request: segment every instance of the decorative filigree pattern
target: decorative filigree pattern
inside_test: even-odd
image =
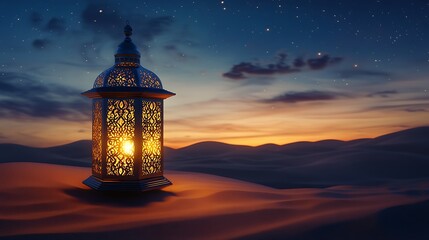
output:
[[[105,71],[99,75],[96,79],[94,83],[94,88],[105,87],[138,87],[157,88],[162,89],[162,84],[158,76],[152,72],[140,66],[140,64],[135,62],[129,61],[124,62],[116,62],[115,66]]]
[[[137,86],[135,76],[133,69],[134,68],[124,67],[117,67],[119,68],[114,68],[109,74],[107,81],[107,85],[110,87],[120,86],[131,87],[135,87]]]
[[[144,71],[141,67],[138,71],[139,73],[140,81],[140,85],[141,87],[156,88],[162,88],[162,86],[161,82],[157,76],[153,73],[149,71]]]
[[[107,155],[106,159],[107,165],[107,175],[122,176],[132,176],[134,172],[133,164],[134,166],[134,151],[126,150],[131,145],[133,145],[135,124],[134,105],[134,99],[108,99],[107,120]]]
[[[142,171],[143,175],[146,175],[161,172],[162,128],[162,102],[155,100],[143,100],[142,103]]]
[[[102,122],[102,100],[100,99],[94,99],[93,102],[93,111],[92,134],[92,169],[94,173],[101,174],[102,166],[102,132],[101,128]]]
[[[106,75],[106,72],[102,72],[96,79],[94,83],[94,87],[93,85],[94,88],[103,87],[104,83],[104,79]]]

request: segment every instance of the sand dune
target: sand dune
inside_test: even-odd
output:
[[[422,179],[429,179],[429,149],[426,145],[429,141],[429,127],[421,127],[389,134],[372,139],[364,139],[349,141],[327,140],[316,142],[301,142],[283,145],[270,144],[254,147],[227,144],[215,142],[203,142],[179,149],[165,148],[166,169],[173,170],[205,173],[233,178],[277,188],[318,187],[326,187],[340,185],[356,185],[361,186],[385,184],[395,181]],[[0,144],[0,162],[37,162],[76,166],[90,166],[91,141],[80,141],[66,145],[48,148],[34,148],[10,144]]]
[[[175,151],[167,152],[166,165],[168,169],[207,173],[239,179],[278,188],[317,187],[326,187],[340,185],[357,185],[361,186],[385,184],[390,182],[417,179],[429,179],[429,149],[427,145],[429,141],[429,127],[420,127],[385,135],[372,139],[364,139],[349,141],[328,140],[316,142],[299,142],[281,146],[273,145],[264,145],[259,147],[227,146],[223,144],[210,142],[200,143]]]
[[[2,163],[0,167],[0,238],[9,239],[193,239],[229,239],[233,238],[266,239],[313,239],[322,233],[320,229],[332,229],[332,226],[339,226],[340,231],[331,233],[341,239],[341,232],[353,227],[357,229],[363,219],[371,219],[395,206],[415,206],[412,204],[426,204],[429,199],[429,181],[420,181],[411,183],[396,183],[385,186],[367,187],[340,186],[318,189],[275,189],[251,183],[206,174],[172,171],[167,171],[167,175],[175,184],[160,191],[130,195],[104,194],[90,190],[80,182],[90,174],[90,170],[86,168],[35,163]],[[424,239],[410,232],[409,236],[415,239]],[[417,232],[421,235],[426,228],[421,226]],[[374,227],[381,223],[373,221],[369,223]],[[398,214],[404,214],[403,209]],[[388,236],[388,231],[382,236]],[[361,232],[359,236],[366,236]],[[425,222],[429,223],[427,216]]]
[[[87,140],[83,140],[64,145],[45,148],[39,148],[31,147],[15,144],[0,144],[0,152],[2,153],[0,156],[0,163],[9,162],[27,162],[50,163],[62,165],[79,166],[91,166],[91,141]]]
[[[281,146],[272,144],[255,147],[232,145],[214,142],[199,143],[180,149],[166,148],[166,175],[175,184],[160,191],[127,195],[101,193],[90,190],[80,182],[90,174],[90,141],[81,141],[61,146],[46,148],[35,148],[11,144],[0,144],[0,202],[0,239],[222,239],[385,239],[429,239],[429,152],[427,145],[429,138],[429,126],[385,135],[377,138],[348,141],[328,140],[316,142],[299,142]]]

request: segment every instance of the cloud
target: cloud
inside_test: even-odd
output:
[[[147,18],[146,21],[143,21],[137,24],[138,35],[141,35],[144,39],[149,41],[153,39],[155,35],[156,36],[162,34],[173,22],[173,18],[170,16],[160,16],[162,17]]]
[[[384,91],[379,91],[368,94],[367,97],[381,97],[385,98],[390,97],[390,95],[399,93],[395,90],[386,90]]]
[[[255,64],[247,62],[243,62],[233,66],[230,71],[223,74],[223,76],[232,79],[244,79],[248,77],[244,75],[246,74],[255,75],[262,75],[283,74],[297,72],[300,70],[298,69],[292,68],[289,66],[284,66],[276,64],[270,64],[267,66],[262,66]]]
[[[0,72],[0,83],[2,87],[0,89],[0,114],[1,118],[8,118],[15,119],[24,117],[45,118],[55,118],[76,121],[88,121],[91,117],[91,110],[90,101],[85,99],[79,94],[79,90],[51,83],[44,84],[33,76],[26,74],[15,72]]]
[[[115,5],[99,3],[90,3],[81,11],[81,21],[84,34],[87,38],[78,45],[78,51],[83,60],[92,64],[98,64],[100,57],[100,53],[106,42],[112,42],[116,45],[120,43],[124,37],[123,31],[127,20],[133,28],[133,33],[132,38],[135,43],[143,54],[142,57],[149,59],[150,55],[148,53],[150,49],[149,44],[153,39],[167,32],[170,26],[173,22],[173,17],[169,16],[149,17],[143,15],[126,12],[121,12],[120,9],[115,8]]]
[[[46,24],[44,28],[42,28],[42,31],[53,33],[61,34],[65,32],[66,28],[66,25],[64,20],[59,18],[53,17]],[[52,40],[51,40],[47,38],[37,38],[32,41],[32,47],[36,49],[41,50],[46,49],[48,46],[52,44]],[[42,15],[36,12],[32,12],[30,16],[30,19],[33,26],[40,26],[43,20]]]
[[[49,20],[44,29],[46,31],[55,33],[59,33],[59,34],[63,33],[66,29],[66,25],[64,20],[59,18],[54,17]]]
[[[364,111],[381,111],[388,110],[399,111],[403,111],[411,113],[420,112],[426,112],[429,108],[429,104],[426,102],[414,102],[409,103],[396,103],[385,105],[378,105],[369,107]]]
[[[300,58],[296,58],[293,63],[294,67],[300,68],[305,66],[306,64],[303,58],[299,57]]]
[[[405,109],[404,110],[404,111],[409,112],[426,112],[427,110],[423,108],[407,108]]]
[[[103,34],[111,36],[115,39],[118,35],[118,32],[121,31],[125,21],[119,14],[116,9],[112,9],[111,7],[104,6],[100,4],[95,4],[93,3],[88,5],[83,11],[81,15],[84,27],[90,30],[95,32],[97,34]],[[102,10],[102,12],[99,11]]]
[[[37,39],[33,40],[32,45],[35,49],[41,49],[39,50],[47,48],[47,46],[51,44],[51,41],[45,38],[46,39]]]
[[[186,54],[177,47],[178,46],[173,44],[169,44],[164,46],[164,50],[168,52],[171,55],[177,60],[183,60],[181,61],[188,60],[191,58],[195,58],[194,57],[189,55],[190,54]]]
[[[338,63],[342,61],[342,58],[338,57],[335,57],[333,58],[326,54],[318,58],[312,58],[307,60],[307,65],[313,70],[318,70],[326,68],[329,65]]]
[[[84,27],[92,31],[96,34],[103,34],[111,37],[116,40],[117,40],[123,30],[126,20],[130,20],[130,24],[133,28],[133,35],[141,38],[145,41],[151,41],[157,36],[165,32],[173,22],[173,18],[171,16],[149,17],[138,15],[124,14],[123,16],[118,10],[104,4],[98,4],[90,3],[83,11],[81,16]]]
[[[42,15],[40,13],[36,12],[32,12],[30,15],[30,21],[33,26],[40,26],[41,22],[42,24],[43,19]]]
[[[261,65],[257,63],[245,62],[240,63],[235,65],[227,72],[222,75],[225,77],[231,79],[243,79],[247,78],[247,75],[261,75],[263,76],[277,74],[284,74],[296,72],[301,71],[297,68],[293,68],[285,63],[287,56],[284,52],[277,55],[278,59],[275,63],[271,63],[266,65]]]
[[[334,100],[346,96],[345,94],[338,93],[334,92],[320,91],[305,91],[303,92],[287,92],[281,95],[276,96],[272,98],[263,100],[260,102],[267,103],[295,103],[299,102],[318,101]]]
[[[291,66],[286,63],[287,57],[287,53],[279,53],[277,56],[277,61],[275,62],[264,65],[261,65],[257,63],[247,62],[242,62],[233,66],[227,73],[223,73],[223,77],[228,78],[234,80],[238,80],[245,79],[249,77],[260,76],[267,76],[277,74],[286,74],[299,72],[307,70],[303,68],[307,65],[309,70],[320,70],[325,68],[330,65],[338,63],[342,61],[342,58],[338,57],[333,58],[326,54],[318,58],[311,58],[306,60],[301,57],[295,58],[293,62],[293,66]]]
[[[354,68],[356,69],[349,70],[345,70],[340,72],[340,77],[343,78],[356,78],[361,77],[380,78],[388,78],[392,77],[392,74],[384,71],[381,71],[369,70]]]
[[[74,46],[85,62],[91,62],[96,64],[102,50],[106,43],[109,45],[113,40],[116,46],[123,38],[123,27],[128,19],[133,29],[133,39],[142,51],[147,53],[149,49],[147,44],[156,37],[168,31],[173,22],[173,16],[146,17],[144,15],[118,11],[114,5],[106,4],[99,2],[97,3],[88,3],[81,11],[80,18],[82,25],[77,29],[70,29],[65,19],[61,17],[56,17],[48,18],[44,20],[41,14],[37,12],[30,13],[29,17],[33,27],[45,33],[51,33],[51,34],[39,37],[32,42],[32,46],[36,49],[45,49],[55,41],[53,34],[62,34],[74,39],[76,43]],[[187,58],[190,57],[181,51],[176,53],[176,57]],[[143,56],[149,56],[149,53]]]

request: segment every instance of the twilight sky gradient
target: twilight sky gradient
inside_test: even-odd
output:
[[[3,3],[0,9],[0,24],[2,31],[0,42],[0,142],[11,142],[35,146],[48,146],[91,138],[91,102],[79,93],[91,88],[98,74],[113,65],[116,47],[123,39],[123,25],[128,19],[134,31],[132,38],[142,54],[141,65],[153,71],[161,78],[165,88],[178,94],[165,102],[165,145],[179,147],[206,140],[249,145],[272,143],[282,144],[297,141],[333,138],[346,140],[380,135],[385,133],[429,124],[429,0],[401,0],[333,1],[324,0],[280,1],[242,1],[236,0],[208,1],[23,1],[17,0]]]

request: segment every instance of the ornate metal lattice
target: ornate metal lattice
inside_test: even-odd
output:
[[[92,171],[98,174],[101,174],[102,164],[102,132],[101,128],[102,122],[102,100],[100,99],[94,99],[93,102],[93,111],[92,134],[92,159],[93,157],[92,165]]]
[[[108,99],[107,116],[107,154],[106,159],[107,167],[106,165],[107,175],[122,176],[132,176],[134,172],[133,164],[134,166],[134,147],[133,143],[134,139],[135,119],[134,110],[135,110],[134,103],[134,99]],[[129,144],[128,148],[126,144]],[[132,149],[128,149],[131,147],[132,145]]]
[[[140,85],[141,87],[156,88],[162,88],[162,86],[161,82],[157,76],[153,73],[149,71],[145,70],[141,68],[137,71],[139,72],[140,80]]]
[[[154,100],[143,100],[142,103],[142,174],[145,175],[161,172],[162,128],[162,102]]]
[[[94,88],[103,87],[104,83],[104,79],[106,75],[106,72],[102,72],[96,79],[94,83],[94,87],[93,85]]]
[[[135,79],[135,75],[133,69],[134,68],[124,67],[117,67],[119,68],[114,68],[109,74],[107,81],[107,85],[110,87],[120,86],[131,87],[136,87],[137,85]]]

